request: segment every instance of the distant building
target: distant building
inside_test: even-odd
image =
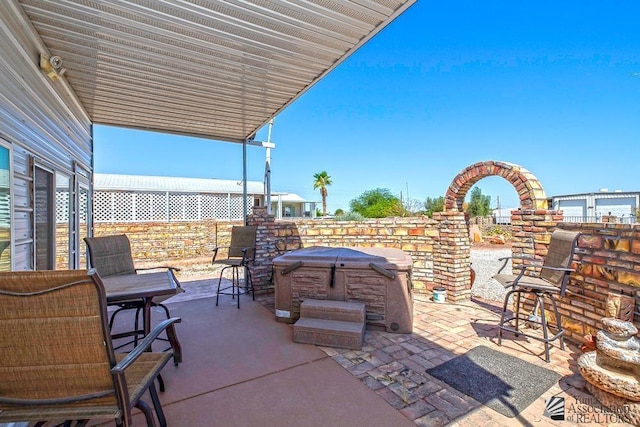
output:
[[[519,209],[515,207],[513,208],[506,208],[494,209],[492,215],[494,218],[494,224],[507,225],[511,223],[511,211]]]
[[[243,216],[243,181],[212,179],[152,176],[107,174],[96,174],[94,176],[94,222],[190,221],[205,219],[230,220],[240,220]],[[272,212],[277,218],[290,217],[315,217],[316,202],[307,201],[295,193],[272,192],[271,198]],[[265,206],[264,186],[262,182],[247,181],[247,197],[250,214],[253,206]]]
[[[637,222],[637,212],[640,205],[640,192],[627,192],[619,190],[611,191],[605,188],[597,192],[557,196],[552,197],[550,205],[553,210],[562,210],[565,221],[576,222],[609,222],[632,223]]]

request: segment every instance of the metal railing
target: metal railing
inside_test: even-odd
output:
[[[597,216],[563,216],[563,222],[580,223],[610,223],[633,224],[638,222],[636,215],[624,215],[620,216],[610,215],[599,215]],[[493,224],[498,225],[509,225],[511,222],[511,216],[497,216],[488,218],[493,218]]]
[[[625,216],[625,215],[620,216],[610,215],[600,215],[598,216],[564,216],[564,222],[581,223],[613,223],[632,224],[637,223],[637,217],[634,215]]]

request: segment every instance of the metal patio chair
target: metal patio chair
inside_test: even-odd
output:
[[[2,382],[0,389],[0,422],[34,421],[41,425],[48,421],[63,421],[68,425],[77,420],[77,425],[84,425],[91,419],[114,419],[118,426],[132,426],[132,408],[136,407],[143,412],[147,426],[156,426],[152,409],[141,398],[149,391],[159,425],[166,426],[166,422],[154,383],[163,368],[172,356],[172,352],[149,352],[152,341],[165,329],[181,319],[174,318],[163,321],[128,354],[116,354],[111,340],[104,287],[95,270],[57,270],[47,271],[0,272],[0,375]]]
[[[509,289],[505,296],[499,327],[498,344],[501,345],[503,330],[513,333],[517,336],[521,335],[544,342],[546,362],[550,362],[549,347],[551,342],[558,339],[561,347],[564,351],[564,330],[561,323],[561,317],[557,308],[556,297],[564,297],[569,280],[573,258],[580,232],[561,230],[555,230],[552,234],[547,254],[542,265],[527,265],[522,267],[519,274],[498,274],[493,277],[505,287]],[[521,314],[521,299],[523,295],[534,299],[533,311],[529,314]],[[543,336],[524,333],[520,326],[522,321],[530,325],[539,325]],[[545,297],[551,302],[555,321],[554,325],[548,325],[545,307]],[[515,296],[514,310],[510,313],[507,308],[511,295]],[[526,275],[535,269],[541,269],[538,276]],[[499,273],[506,267],[508,258],[500,258],[505,261]],[[555,334],[550,335],[549,327],[556,329]]]
[[[185,292],[174,274],[181,269],[169,266],[162,266],[143,268],[135,268],[129,239],[125,234],[96,237],[88,237],[84,238],[89,253],[89,265],[96,270],[101,277],[129,274],[138,274],[138,272],[165,269],[170,271],[177,285],[177,293]],[[117,304],[118,308],[112,313],[109,325],[112,329],[117,314],[125,310],[135,310],[134,330],[113,335],[114,339],[132,336],[134,345],[137,345],[138,337],[145,334],[139,326],[140,313],[144,306],[144,301],[140,299],[134,299]],[[165,295],[167,296],[156,297],[152,300],[152,305],[163,309],[167,318],[171,318],[169,309],[162,303],[175,295]],[[130,343],[125,343],[118,346],[118,348],[128,345]],[[166,341],[165,337],[158,339]]]
[[[223,265],[217,287],[216,296],[216,306],[219,304],[219,295],[231,295],[234,300],[237,296],[237,307],[240,308],[240,295],[251,292],[253,300],[255,300],[254,286],[252,281],[250,268],[253,264],[255,259],[257,226],[232,226],[231,239],[227,258],[217,259],[219,250],[225,247],[215,247],[213,257],[212,264],[217,265]],[[231,281],[231,286],[221,287],[224,273],[226,269],[231,269],[232,274]],[[240,270],[243,270],[244,284],[242,290],[240,284]]]

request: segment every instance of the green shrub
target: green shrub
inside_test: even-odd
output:
[[[355,212],[345,212],[340,215],[336,215],[333,219],[340,221],[361,221],[365,219],[365,218],[362,214]]]

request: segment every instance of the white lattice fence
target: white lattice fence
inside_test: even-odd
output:
[[[229,218],[229,195],[225,194],[202,194],[202,219],[208,219],[225,220]]]
[[[167,193],[134,193],[136,202],[135,217],[136,221],[162,221],[166,220],[169,207],[167,200]]]
[[[243,196],[238,194],[185,193],[169,192],[132,192],[104,191],[96,190],[94,194],[94,221],[99,222],[150,222],[173,221],[194,221],[206,219],[227,220],[240,220],[243,216]],[[248,207],[250,206],[248,214],[252,213],[251,204],[254,198],[250,194],[247,198]]]
[[[192,194],[187,194],[173,193],[169,195],[169,221],[194,220],[198,219],[198,195]]]
[[[55,203],[56,217],[56,223],[68,223],[70,214],[69,207],[69,191],[65,189],[56,189],[56,193],[55,195],[56,199]]]
[[[231,195],[229,208],[230,214],[231,219],[241,219],[243,216],[243,197],[240,195]],[[251,206],[251,197],[247,201],[248,205]]]

